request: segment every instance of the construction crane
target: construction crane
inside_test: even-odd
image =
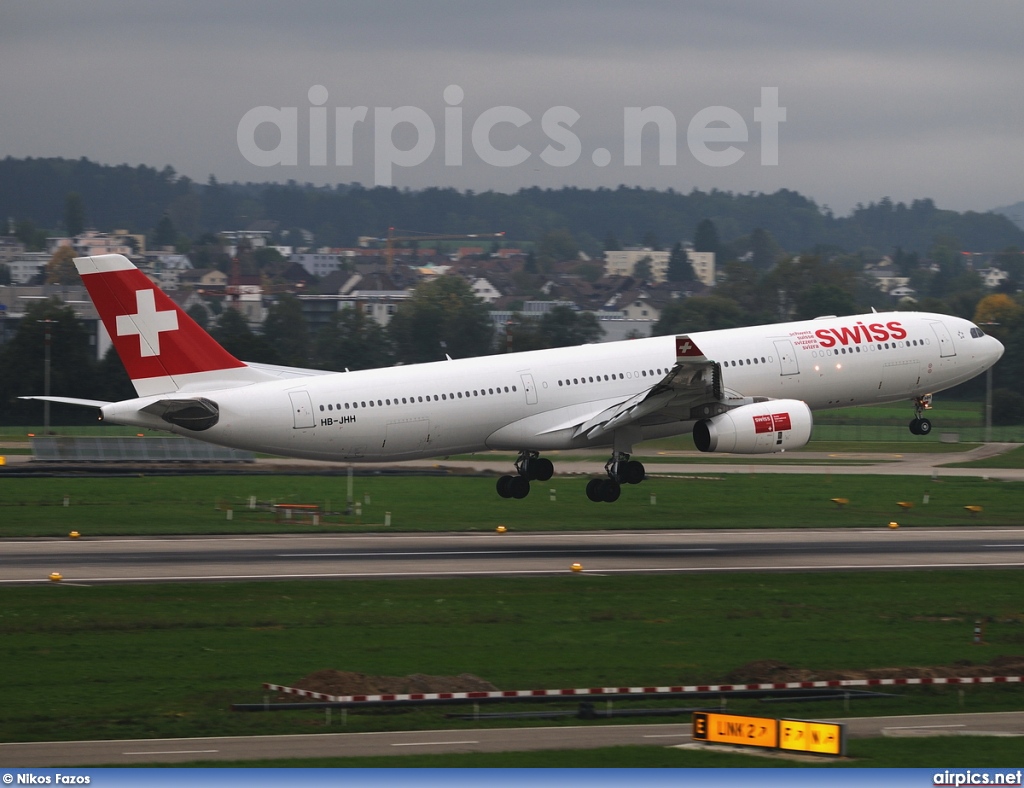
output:
[[[420,241],[481,239],[492,239],[504,237],[505,232],[489,233],[455,234],[444,234],[422,233],[403,235],[395,235],[395,228],[389,226],[386,238],[376,239],[385,243],[385,258],[386,272],[390,274],[393,267],[395,248],[394,243]]]

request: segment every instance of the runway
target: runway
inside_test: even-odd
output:
[[[51,573],[59,573],[67,584],[265,580],[393,578],[561,574],[578,562],[584,575],[773,571],[906,570],[969,568],[1011,568],[1024,566],[1024,528],[961,528],[737,530],[700,530],[476,534],[363,534],[55,539],[0,539],[0,585],[49,584]]]
[[[395,756],[394,766],[401,766],[401,754],[435,754],[580,749],[630,745],[665,747],[690,743],[691,724],[653,723],[640,725],[599,725],[386,732],[370,733],[328,733],[270,736],[20,743],[0,744],[0,767],[37,767],[110,765],[169,764],[245,760],[382,756]],[[965,735],[1024,736],[1024,712],[995,713],[878,717],[826,720],[845,723],[848,737]]]

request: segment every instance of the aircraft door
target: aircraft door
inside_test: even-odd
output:
[[[538,403],[538,399],[534,380],[531,373],[521,373],[521,378],[523,385],[527,404],[533,405]]]
[[[774,343],[779,360],[781,376],[797,375],[800,372],[793,344],[790,339],[775,339]]]
[[[952,337],[944,323],[940,322],[932,322],[931,325],[933,331],[939,344],[940,350],[940,357],[952,357],[956,356],[956,352]]]
[[[289,392],[292,408],[294,429],[303,429],[315,427],[315,420],[311,400],[307,390]]]

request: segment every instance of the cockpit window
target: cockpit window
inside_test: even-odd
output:
[[[976,327],[971,327],[970,333],[972,338],[979,338],[985,336],[984,332],[980,328]]]

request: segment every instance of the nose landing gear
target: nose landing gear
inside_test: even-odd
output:
[[[916,435],[928,435],[932,429],[932,425],[930,420],[922,417],[922,413],[932,408],[932,395],[928,394],[914,399],[914,407],[915,417],[909,424],[910,432]]]

